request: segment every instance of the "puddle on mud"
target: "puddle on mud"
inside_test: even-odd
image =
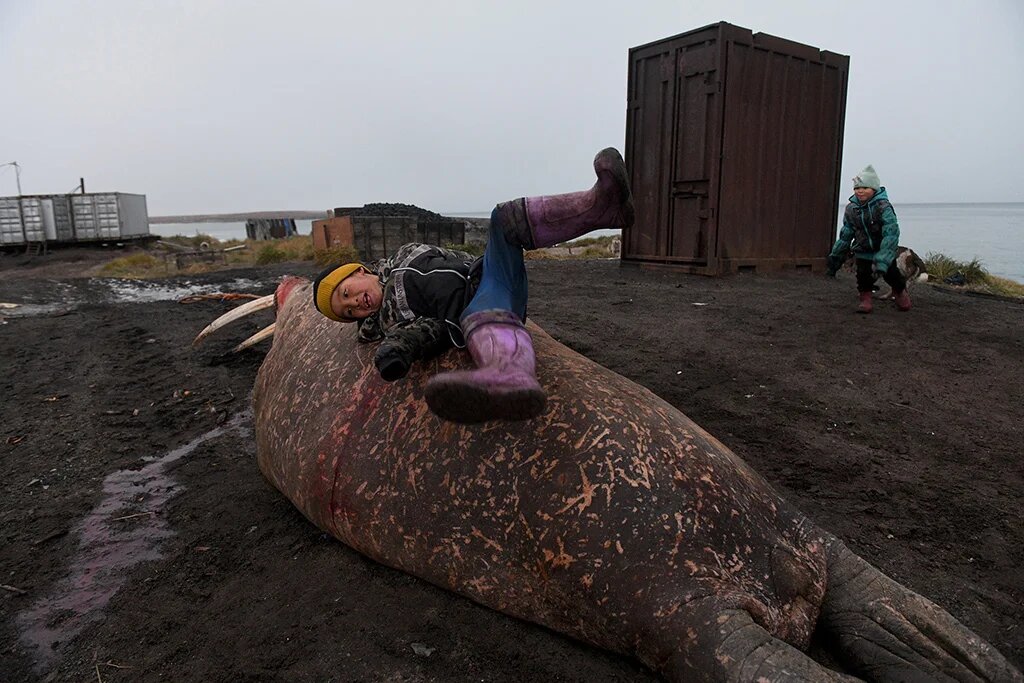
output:
[[[45,293],[28,294],[20,301],[0,301],[0,323],[6,323],[6,319],[15,318],[48,317],[64,315],[74,310],[80,302],[86,300],[86,296],[77,296],[75,286],[65,282],[53,281],[47,283]]]
[[[52,282],[53,290],[44,296],[47,300],[41,302],[38,294],[23,301],[5,302],[0,306],[0,321],[15,318],[42,317],[64,315],[87,303],[147,303],[165,301],[176,301],[192,295],[222,293],[251,293],[267,290],[267,283],[252,279],[240,278],[216,284],[206,284],[187,282],[173,283],[138,280],[103,279],[93,278],[80,285],[73,285],[66,282]]]
[[[71,561],[68,575],[56,584],[49,595],[39,600],[30,608],[18,614],[15,619],[23,644],[32,649],[38,668],[44,668],[52,660],[59,645],[72,639],[87,625],[101,617],[103,609],[128,578],[128,574],[138,563],[159,559],[161,541],[174,534],[164,516],[167,502],[184,489],[168,472],[168,466],[191,453],[205,442],[242,429],[252,418],[251,411],[247,411],[236,415],[224,424],[169,452],[137,470],[121,470],[107,476],[103,484],[103,499],[73,531],[79,536],[79,545]]]
[[[167,283],[131,280],[95,280],[108,289],[111,295],[109,300],[118,303],[142,303],[160,301],[177,301],[187,296],[220,292],[235,292],[250,293],[264,285],[260,282],[248,279],[236,279],[229,282],[206,285],[187,283],[172,285]]]
[[[0,310],[0,318],[19,318],[42,317],[49,317],[65,315],[74,310],[75,306],[64,302],[49,304],[18,304],[13,307]]]

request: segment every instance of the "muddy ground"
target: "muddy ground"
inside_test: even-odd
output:
[[[53,252],[27,266],[16,256],[0,256],[0,302],[23,304],[0,317],[0,392],[0,681],[653,681],[655,677],[634,663],[512,619],[365,559],[319,532],[262,479],[256,467],[248,394],[264,350],[227,354],[233,344],[269,321],[269,314],[193,352],[189,341],[210,320],[238,302],[177,303],[189,290],[270,293],[283,273],[312,275],[316,269],[306,262],[164,280],[141,288],[87,277],[103,253]],[[870,316],[856,316],[853,277],[743,275],[716,279],[623,267],[614,261],[530,261],[531,316],[555,338],[667,399],[738,453],[807,514],[885,572],[943,606],[1024,667],[1024,438],[1024,305],[915,287],[913,311],[902,315],[886,304]]]

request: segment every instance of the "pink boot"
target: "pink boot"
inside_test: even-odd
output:
[[[872,292],[859,292],[859,301],[856,312],[866,314],[871,313],[873,309],[872,296]]]
[[[596,154],[593,165],[598,180],[590,190],[572,193],[526,198],[526,209],[532,232],[535,248],[546,247],[573,239],[596,229],[619,229],[632,226],[634,219],[634,209],[624,161],[618,151],[613,148],[607,148]]]
[[[460,423],[476,423],[494,420],[525,420],[540,415],[546,404],[546,396],[535,376],[535,358],[530,335],[515,315],[505,311],[482,311],[466,317],[462,322],[468,349],[478,369],[448,372],[437,375],[428,381],[425,392],[428,405],[435,414],[444,419]]]
[[[501,203],[496,207],[507,242],[527,249],[544,248],[576,238],[596,229],[619,229],[631,227],[634,221],[634,209],[625,164],[619,152],[613,148],[606,148],[596,155],[593,163],[597,178],[595,185],[588,190],[564,194],[530,197]]]
[[[905,312],[911,310],[911,302],[908,291],[909,290],[905,289],[894,297],[895,303],[898,310]]]

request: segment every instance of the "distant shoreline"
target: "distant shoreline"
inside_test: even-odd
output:
[[[243,222],[249,219],[282,219],[315,220],[328,218],[326,211],[297,211],[264,211],[233,213],[161,216],[150,216],[147,221],[151,224],[177,224],[200,223],[238,222]]]
[[[281,211],[265,211],[207,214],[154,216],[149,217],[149,223],[156,224],[222,223],[235,222],[244,222],[249,219],[272,219],[289,218],[299,220],[317,220],[327,218],[327,211],[292,210],[294,211],[283,210]],[[900,205],[920,207],[921,206],[945,207],[960,206],[1021,206],[1023,202],[901,202]],[[490,212],[451,212],[443,215],[456,218],[473,217],[486,218]]]

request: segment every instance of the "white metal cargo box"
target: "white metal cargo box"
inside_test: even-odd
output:
[[[121,193],[70,194],[72,220],[76,240],[100,240],[137,237],[149,234],[148,215],[145,196]]]

